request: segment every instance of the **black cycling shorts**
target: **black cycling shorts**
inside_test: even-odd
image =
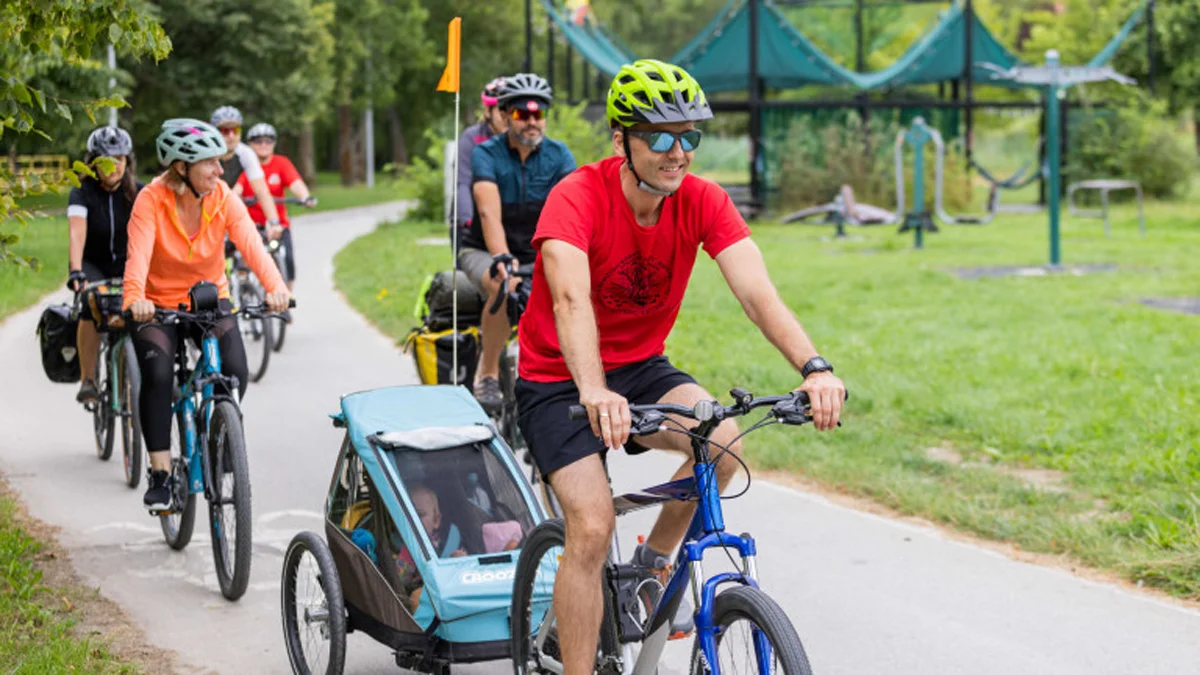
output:
[[[519,413],[518,424],[537,466],[544,476],[593,454],[607,454],[603,441],[593,434],[588,419],[575,421],[568,418],[568,407],[579,403],[579,393],[574,381],[542,383],[518,379],[514,389]],[[664,395],[681,384],[695,383],[695,379],[672,365],[667,357],[660,355],[643,361],[607,371],[606,378],[609,389],[623,396],[632,404],[651,404],[659,402]],[[632,439],[625,446],[626,454],[638,454],[647,450]]]

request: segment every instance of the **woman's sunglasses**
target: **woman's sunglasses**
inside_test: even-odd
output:
[[[536,120],[541,120],[544,116],[544,112],[541,110],[513,109],[511,112],[511,119],[523,121]]]
[[[694,151],[699,146],[702,136],[702,132],[698,130],[691,130],[680,133],[676,133],[664,131],[644,132],[628,130],[628,134],[642,139],[647,142],[651,151],[658,153],[664,153],[669,151],[674,147],[676,140],[680,143],[682,150],[686,152]]]

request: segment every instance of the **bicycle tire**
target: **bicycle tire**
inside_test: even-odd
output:
[[[247,353],[250,370],[249,377],[251,382],[257,383],[265,376],[268,367],[273,346],[273,323],[270,319],[260,318],[249,319],[238,316],[239,328],[243,338],[244,347]],[[263,295],[259,289],[248,284],[241,287],[240,306],[253,306],[263,304]],[[248,336],[251,342],[262,342],[262,355],[257,367],[249,358],[250,352],[246,343]],[[243,328],[243,321],[250,327],[249,336]]]
[[[208,463],[206,475],[210,489],[209,519],[215,569],[222,594],[228,600],[235,601],[245,593],[249,580],[252,555],[252,532],[251,491],[243,428],[239,411],[231,401],[220,401],[215,404],[207,437],[208,443],[204,456]],[[223,507],[231,504],[234,510],[233,519],[228,518]],[[225,479],[232,480],[230,495],[225,496]],[[231,538],[234,546],[228,546]]]
[[[105,364],[108,360],[107,349],[100,349],[98,355],[96,366],[94,381],[98,391],[98,396],[93,409],[93,426],[97,455],[100,460],[107,461],[111,458],[114,446],[115,417],[112,411],[108,379],[102,377],[105,370]],[[110,372],[109,377],[115,376]]]
[[[119,389],[121,396],[121,409],[123,452],[123,461],[126,485],[131,489],[136,489],[139,485],[143,467],[143,442],[140,424],[140,397],[141,377],[132,341],[124,338],[120,357],[121,365],[121,385]]]
[[[762,590],[748,586],[739,586],[720,593],[716,596],[713,612],[713,626],[718,632],[716,639],[718,655],[722,672],[741,672],[735,667],[727,666],[721,655],[721,645],[729,634],[729,627],[739,619],[745,619],[764,634],[780,667],[778,671],[770,668],[769,672],[781,672],[787,675],[811,675],[812,671],[802,643],[794,627],[781,607]],[[696,641],[693,648],[690,672],[694,675],[704,675],[711,673]],[[756,650],[751,646],[749,653],[754,654]]]
[[[285,643],[293,672],[302,675],[339,675],[343,672],[346,646],[346,618],[340,578],[331,553],[325,541],[314,532],[302,531],[292,539],[285,554],[281,584],[281,610]],[[324,669],[314,669],[304,651],[304,645],[313,643],[301,636],[301,618],[307,629],[314,623],[326,623],[328,632],[318,630],[318,635],[329,640],[329,661]],[[303,608],[303,617],[297,599],[299,569],[306,553],[312,556],[316,563],[318,572],[317,585],[323,597],[319,599],[309,598],[312,604]]]
[[[275,325],[272,347],[272,351],[279,353],[283,346],[285,339],[288,325],[286,321],[280,318]],[[282,247],[273,256],[276,264],[285,283],[289,284],[292,280],[287,273],[286,262]]]
[[[531,660],[538,656],[533,653],[532,617],[533,587],[536,582],[542,559],[552,548],[565,546],[565,526],[562,520],[550,519],[539,523],[528,535],[523,542],[515,573],[510,618],[510,651],[515,675],[529,675],[533,673],[552,672],[536,665],[530,670]]]
[[[183,453],[186,443],[182,412],[174,416],[175,433],[173,435],[175,442],[170,449],[174,492],[172,502],[176,510],[169,514],[160,516],[160,526],[169,547],[174,550],[183,550],[190,542],[194,529],[196,495],[189,491],[189,473],[188,464]]]

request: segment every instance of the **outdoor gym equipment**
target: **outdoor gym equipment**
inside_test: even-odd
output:
[[[1061,263],[1061,241],[1060,230],[1061,208],[1061,154],[1060,99],[1072,85],[1087,82],[1114,81],[1124,84],[1133,84],[1135,80],[1119,74],[1110,66],[1092,66],[1068,67],[1060,66],[1058,50],[1049,50],[1046,54],[1046,65],[1039,67],[1016,67],[1005,69],[993,64],[981,64],[983,68],[992,72],[992,79],[1012,81],[1027,86],[1036,86],[1041,88],[1046,107],[1047,143],[1047,183],[1050,245],[1050,265],[1058,267]]]
[[[935,148],[935,210],[938,220],[947,225],[987,225],[996,216],[998,200],[994,192],[989,201],[988,211],[981,216],[951,215],[944,209],[944,162],[945,148],[940,132],[926,124],[922,117],[917,117],[909,129],[898,133],[894,149],[897,198],[897,214],[904,214],[899,233],[915,230],[915,248],[923,248],[923,235],[925,231],[934,232],[938,230],[929,211],[924,208],[924,171],[925,165],[924,146],[931,141]],[[914,175],[913,196],[914,210],[910,212],[905,211],[907,193],[904,172],[903,149],[906,144],[912,146],[914,155],[913,165]]]
[[[890,225],[898,221],[895,213],[879,207],[857,202],[854,197],[853,189],[848,185],[843,185],[834,201],[794,212],[781,219],[783,224],[804,221],[822,214],[826,217],[818,224],[832,224],[837,228],[836,237],[846,238],[845,225],[865,226],[870,225]]]
[[[1125,180],[1088,180],[1074,182],[1069,185],[1067,190],[1068,210],[1072,216],[1081,217],[1104,218],[1105,236],[1110,236],[1111,232],[1109,213],[1109,201],[1108,196],[1110,192],[1120,190],[1135,190],[1139,217],[1139,231],[1141,236],[1145,236],[1145,222],[1143,202],[1143,193],[1139,183],[1135,181]],[[1101,210],[1077,208],[1074,198],[1075,193],[1080,190],[1095,190],[1100,193],[1101,205]]]

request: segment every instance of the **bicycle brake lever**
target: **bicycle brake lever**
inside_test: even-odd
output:
[[[664,413],[657,411],[651,411],[643,414],[632,426],[631,435],[648,435],[659,431],[666,417]]]

